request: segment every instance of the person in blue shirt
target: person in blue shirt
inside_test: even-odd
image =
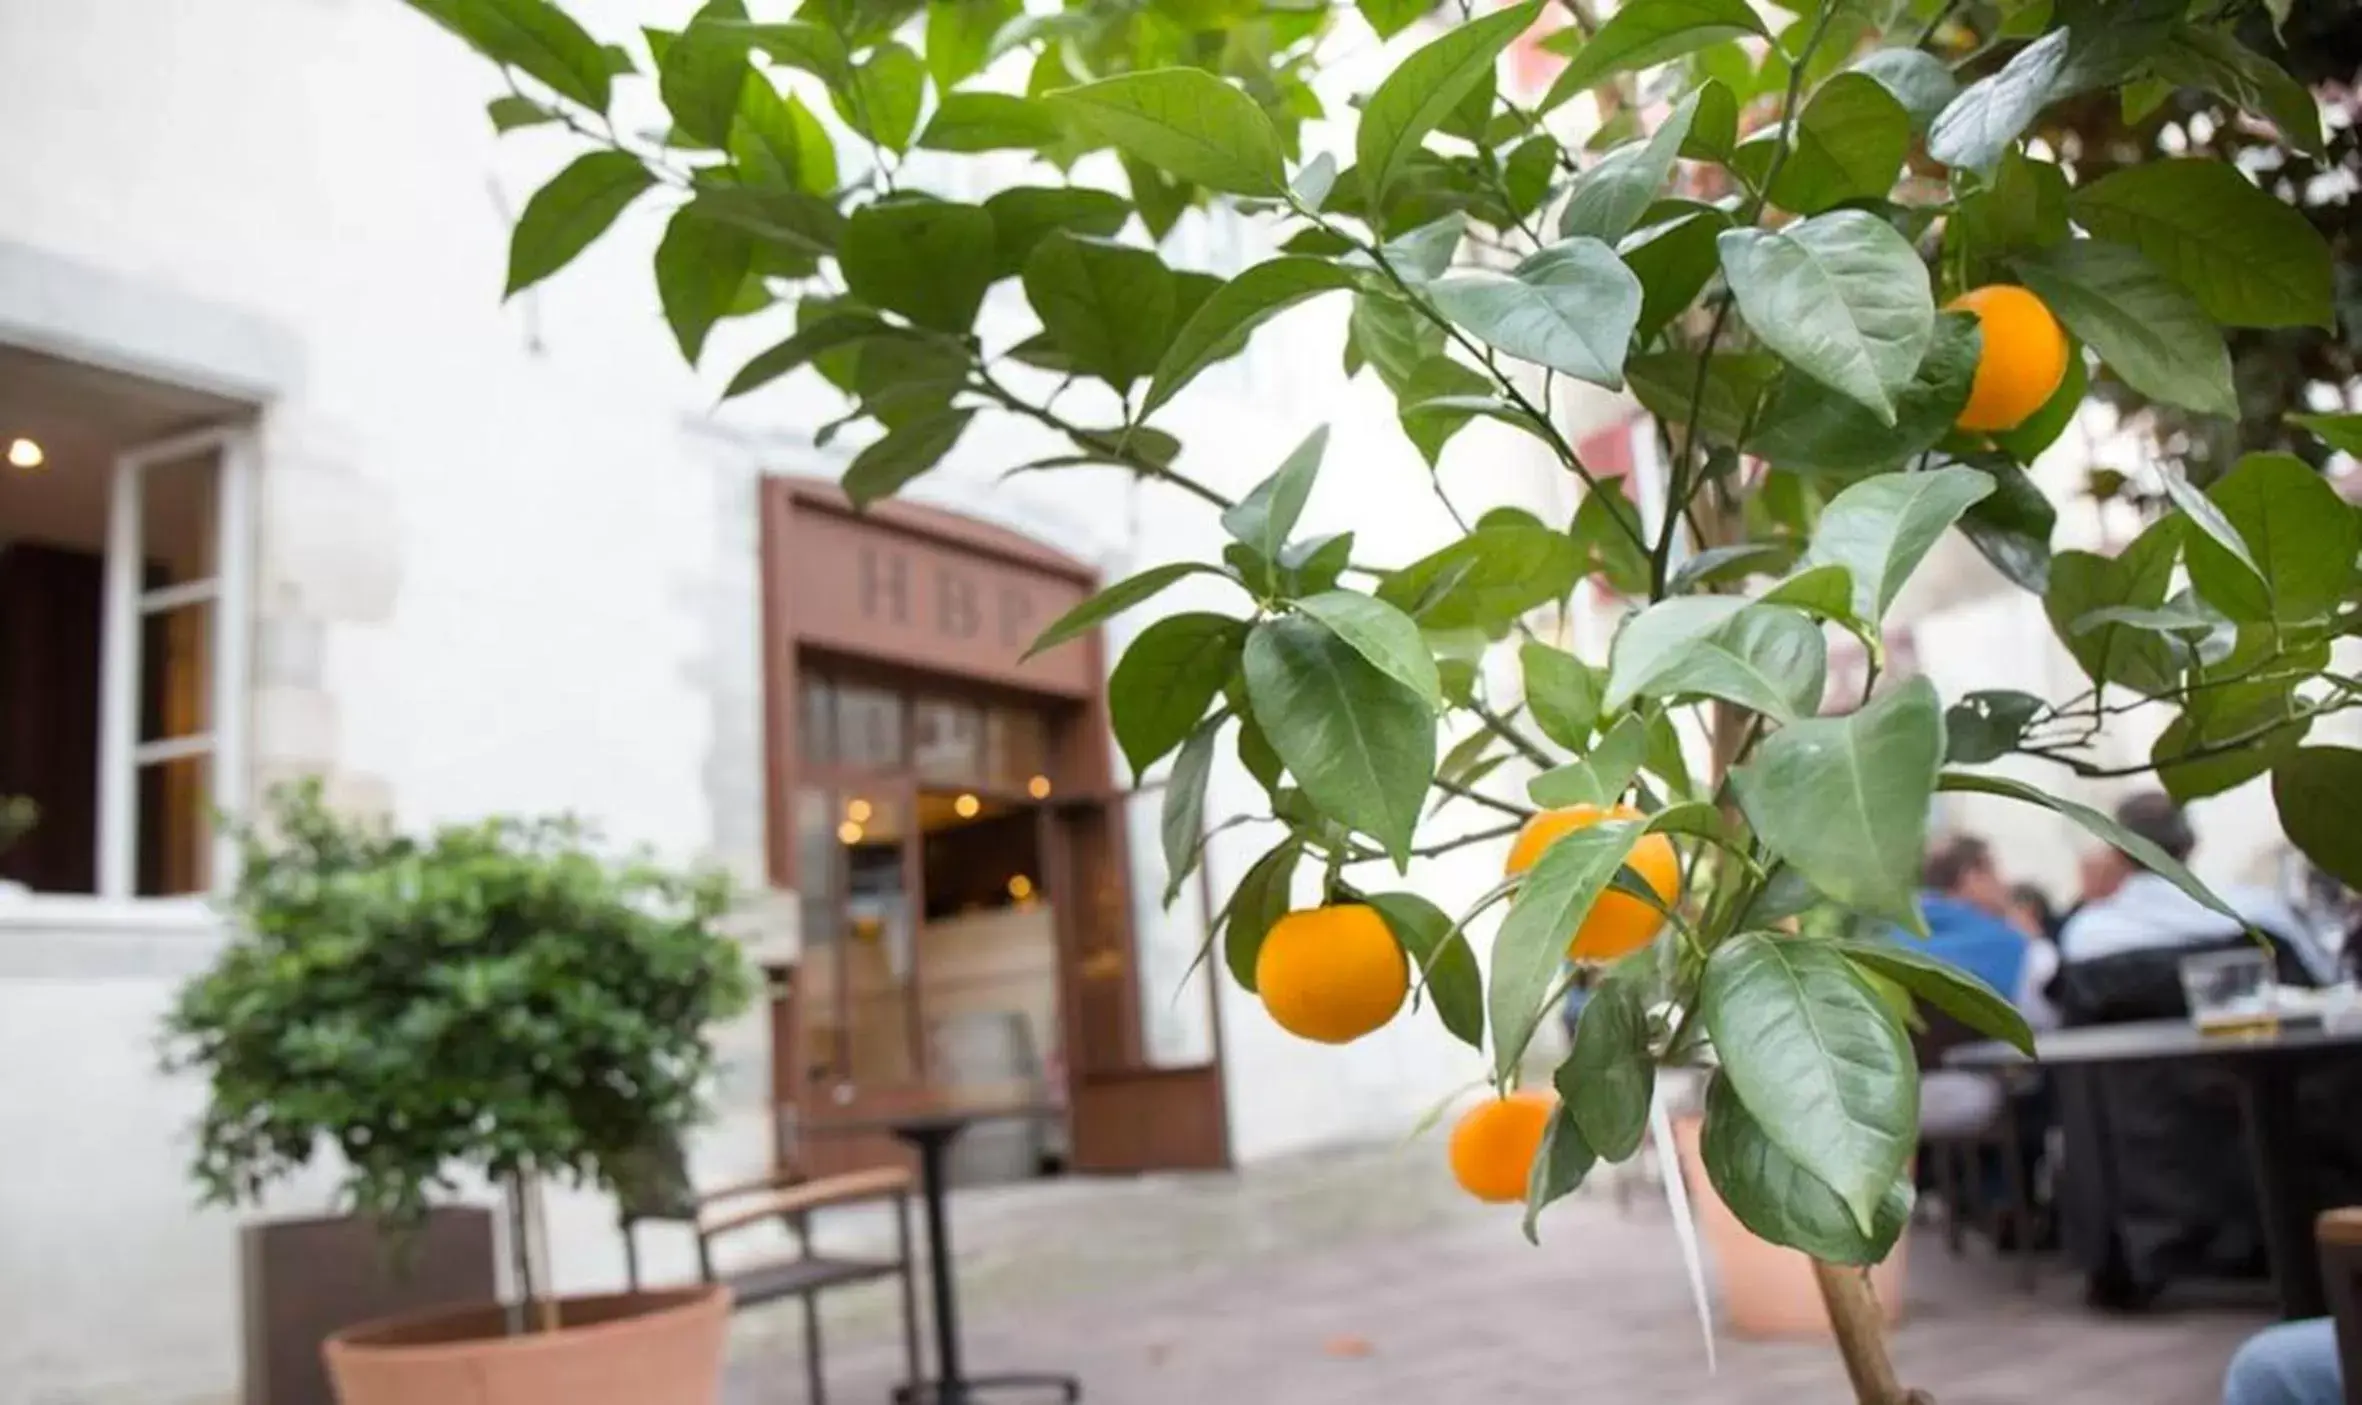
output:
[[[2012,922],[2014,893],[1999,871],[1988,843],[1974,835],[1958,834],[1936,843],[1923,863],[1920,906],[1931,934],[1922,947],[1927,953],[1971,973],[2016,1005],[2036,1029],[2055,1025],[2055,1017],[2041,991],[2057,970],[2057,950]]]

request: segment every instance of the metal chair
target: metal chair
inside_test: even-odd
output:
[[[630,1287],[637,1291],[641,1275],[635,1229],[645,1220],[685,1223],[694,1231],[700,1278],[729,1287],[735,1308],[747,1308],[789,1297],[799,1298],[803,1307],[808,1398],[814,1405],[826,1400],[818,1295],[831,1287],[887,1278],[900,1279],[907,1381],[921,1380],[909,1201],[916,1185],[909,1171],[891,1167],[806,1179],[791,1167],[771,1176],[701,1191],[693,1187],[680,1146],[673,1144],[651,1150],[626,1178],[618,1204]],[[855,1258],[817,1253],[811,1241],[810,1217],[826,1208],[891,1201],[896,1225],[896,1250],[891,1258]],[[775,1220],[787,1227],[794,1241],[793,1251],[718,1273],[711,1248],[718,1239]]]

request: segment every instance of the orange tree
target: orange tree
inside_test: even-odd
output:
[[[2299,461],[2268,454],[2208,467],[2206,493],[2169,468],[2159,518],[2120,556],[2051,550],[2052,509],[2024,472],[2102,376],[2199,417],[2236,409],[2223,329],[2330,323],[2331,259],[2315,231],[2228,163],[2155,159],[2091,180],[2027,133],[2053,104],[2110,92],[2200,102],[2302,154],[2324,141],[2312,96],[2231,32],[2259,0],[1785,0],[1625,0],[1603,19],[1579,0],[1550,45],[1570,61],[1535,101],[1501,89],[1497,62],[1544,8],[1302,0],[811,0],[775,19],[722,0],[627,47],[601,43],[546,0],[409,0],[501,66],[496,125],[565,124],[584,149],[523,207],[510,249],[511,292],[556,272],[635,200],[673,208],[653,268],[666,319],[692,361],[716,322],[792,302],[792,331],[732,374],[731,395],[809,368],[844,390],[862,447],[843,483],[864,504],[930,470],[980,415],[1026,418],[1071,441],[1041,468],[1112,466],[1203,501],[1233,538],[1217,560],[1172,562],[1115,584],[1044,633],[1047,647],[1204,572],[1241,588],[1236,610],[1164,617],[1138,633],[1111,682],[1115,734],[1135,771],[1172,757],[1163,836],[1176,880],[1199,862],[1208,772],[1226,749],[1259,781],[1285,834],[1238,882],[1212,939],[1290,1028],[1335,1041],[1394,1017],[1409,986],[1512,1087],[1570,954],[1611,957],[1530,1154],[1521,1111],[1489,1116],[1454,1141],[1464,1178],[1494,1195],[1502,1157],[1522,1165],[1530,1216],[1641,1142],[1661,1064],[1711,1061],[1704,1164],[1721,1196],[1756,1233],[1815,1256],[1860,1397],[1901,1400],[1856,1272],[1885,1253],[1905,1220],[1919,1087],[1898,1001],[1921,1000],[2020,1044],[2027,1032],[2002,996],[1901,942],[1801,916],[1840,913],[1859,931],[1923,930],[1913,884],[1936,792],[1978,790],[2062,813],[2214,907],[2222,904],[2175,861],[2082,805],[1973,768],[2015,751],[2105,775],[2086,748],[2118,715],[2144,705],[2176,710],[2151,762],[2185,799],[2270,773],[2287,833],[2327,869],[2362,881],[2362,751],[2304,744],[2315,718],[2362,703],[2362,684],[2330,667],[2334,642],[2356,632],[2359,516]],[[1477,415],[1521,429],[1591,490],[1570,522],[1496,510],[1426,559],[1389,568],[1296,527],[1323,455],[1317,433],[1238,501],[1185,472],[1174,395],[1290,307],[1318,296],[1351,300],[1346,357],[1398,396],[1404,430],[1430,461]],[[1956,529],[2043,604],[2090,686],[2064,699],[1993,691],[1947,700],[1916,678],[1821,717],[1828,637],[1857,635],[1878,679],[1882,620],[1924,555]],[[1658,422],[1669,508],[1649,523],[1587,465],[1548,409],[1558,377],[1629,389]],[[1526,829],[1482,980],[1458,919],[1387,880],[1415,854],[1521,828],[1536,808],[1563,811]],[[1270,222],[1281,252],[1226,279],[1168,265],[1156,246],[1184,209],[1205,202]],[[1602,662],[1550,647],[1535,630],[1594,572],[1638,601]],[[1386,35],[1399,59],[1345,112],[1316,92],[1332,33],[1349,26]],[[1040,179],[973,202],[930,194],[912,176],[1009,149],[1033,154]],[[979,305],[1012,279],[1040,326],[1003,344],[978,334]],[[1503,826],[1422,842],[1435,791],[1507,814]],[[1714,745],[1704,778],[1685,765],[1673,719],[1697,708]],[[1312,116],[1354,124],[1350,162],[1301,149]],[[1479,774],[1509,754],[1533,763],[1526,805]],[[1600,136],[1569,145],[1568,102],[1597,96]],[[1289,914],[1298,869],[1318,869],[1323,913]]]

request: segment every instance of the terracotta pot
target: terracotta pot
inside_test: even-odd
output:
[[[450,1308],[364,1324],[332,1335],[323,1348],[339,1405],[718,1405],[730,1302],[727,1288],[710,1286],[560,1300],[558,1330],[505,1337],[505,1310],[496,1305]]]
[[[1706,1248],[1721,1286],[1721,1316],[1741,1337],[1828,1336],[1831,1326],[1807,1255],[1760,1239],[1745,1228],[1717,1195],[1703,1165],[1699,1145],[1703,1119],[1693,1115],[1676,1119],[1675,1132],[1684,1176]],[[1889,1328],[1901,1321],[1908,1239],[1907,1233],[1871,1272],[1871,1282]]]

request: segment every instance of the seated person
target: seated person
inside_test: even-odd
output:
[[[2013,1002],[2036,1028],[2050,1027],[2057,1022],[2040,990],[2055,970],[2056,956],[2048,944],[2032,939],[2004,918],[2013,897],[1997,868],[1990,847],[1981,838],[1957,834],[1937,842],[1924,863],[1920,907],[1931,933],[1923,948],[1928,954],[1967,971]],[[1922,1126],[1927,1135],[1938,1137],[1973,1133],[1987,1126],[2000,1111],[2004,1097],[1999,1082],[1989,1075],[1937,1067],[1943,1049],[1926,1047],[1923,1053]]]
[[[2117,868],[2106,895],[2081,905],[2068,919],[2060,932],[2059,953],[2068,964],[2092,962],[2133,951],[2215,946],[2242,933],[2241,923],[2198,902],[2163,877],[2149,871],[2112,849],[2099,861]],[[2219,895],[2249,924],[2288,948],[2315,984],[2328,984],[2336,977],[2332,962],[2291,907],[2270,890],[2238,885],[2218,889]],[[2160,791],[2130,795],[2116,809],[2117,822],[2185,864],[2195,848],[2195,837],[2181,809]]]

